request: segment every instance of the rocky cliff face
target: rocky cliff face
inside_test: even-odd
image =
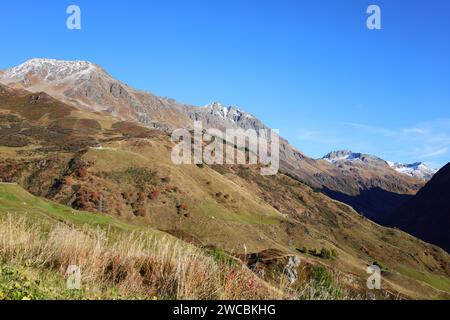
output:
[[[189,117],[192,121],[202,121],[205,127],[222,129],[233,128],[240,128],[245,130],[250,129],[255,130],[270,129],[262,123],[262,122],[252,115],[242,111],[235,107],[229,106],[227,107],[218,102],[215,102],[204,107],[194,107],[186,108],[186,111]]]

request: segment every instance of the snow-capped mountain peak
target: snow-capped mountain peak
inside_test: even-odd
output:
[[[382,160],[377,157],[365,154],[360,153],[356,153],[352,151],[348,150],[338,150],[340,151],[335,151],[331,152],[322,158],[322,159],[327,161],[331,163],[335,163],[345,161],[362,161],[366,162],[371,160],[375,161],[380,160]]]
[[[323,159],[332,163],[335,162],[340,161],[347,160],[351,157],[353,153],[349,150],[342,150],[338,151],[334,151],[329,153],[322,158]]]
[[[225,106],[219,102],[214,102],[205,106],[205,109],[210,111],[211,114],[218,116],[223,119],[225,120],[229,120],[233,122],[236,122],[244,118],[247,119],[251,119],[254,117],[248,113],[244,112],[237,108],[232,106],[228,106],[228,107]]]
[[[204,108],[209,109],[213,112],[220,115],[224,118],[227,118],[228,114],[232,107],[227,107],[222,104],[219,102],[214,102],[210,104],[209,104]]]
[[[398,172],[405,174],[424,180],[430,180],[434,175],[437,171],[437,170],[430,168],[425,164],[421,162],[414,163],[410,164],[396,163],[390,162],[388,161],[389,166]]]
[[[325,160],[335,165],[346,163],[353,163],[357,161],[363,163],[370,164],[383,167],[387,165],[396,171],[400,173],[408,175],[415,178],[427,181],[430,180],[437,171],[428,167],[427,165],[421,162],[414,163],[410,164],[396,163],[389,161],[384,160],[378,157],[371,155],[353,152],[349,150],[332,151],[321,159]]]
[[[91,62],[83,61],[69,61],[50,59],[35,58],[25,62],[22,64],[4,71],[0,78],[9,82],[20,82],[27,84],[30,80],[30,76],[37,77],[40,81],[44,81],[47,83],[55,83],[73,79],[81,78],[89,75],[94,72],[101,72],[101,68]]]

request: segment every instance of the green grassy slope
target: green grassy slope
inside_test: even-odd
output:
[[[249,270],[229,261],[188,244],[162,232],[154,230],[149,227],[125,222],[110,216],[79,211],[33,196],[16,184],[0,183],[0,300],[79,299],[270,299],[281,297],[281,292],[258,278]],[[78,290],[67,289],[65,270],[72,264],[83,266],[83,287]]]
[[[135,231],[143,231],[142,227],[120,221],[110,216],[79,211],[70,208],[56,203],[33,196],[16,184],[10,184],[0,183],[0,220],[5,221],[9,218],[15,221],[22,219],[39,228],[43,234],[59,223],[80,229],[87,228],[94,230],[100,228],[107,230],[113,235]],[[56,271],[16,262],[0,259],[0,299],[26,300],[35,299],[111,299],[121,298],[114,287],[106,288],[103,292],[86,290],[67,290],[66,279],[64,275]],[[159,237],[163,233],[145,227],[145,232],[150,236],[155,235]],[[132,298],[140,298],[136,296]]]
[[[53,224],[56,222],[60,222],[80,227],[87,225],[92,227],[113,228],[122,231],[132,232],[133,231],[147,231],[160,236],[164,233],[139,225],[126,223],[106,214],[92,213],[75,210],[66,206],[47,200],[33,196],[21,187],[15,184],[10,184],[0,183],[0,215],[13,214],[19,217],[23,215],[39,224]]]

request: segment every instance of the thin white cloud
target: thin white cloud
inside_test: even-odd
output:
[[[374,126],[358,123],[345,122],[341,124],[350,128],[364,132],[371,135],[376,135],[378,138],[383,137],[379,142],[380,145],[388,144],[390,146],[395,145],[395,150],[390,154],[399,159],[405,159],[405,161],[425,161],[429,163],[445,162],[450,160],[450,119],[438,119],[433,121],[423,122],[407,128],[396,129],[392,129]],[[445,155],[449,155],[449,159],[445,159]]]
[[[444,155],[447,153],[448,153],[449,149],[448,147],[444,147],[430,152],[428,153],[422,154],[421,157],[423,159],[428,159],[433,158]]]
[[[429,131],[423,128],[406,128],[408,129],[403,129],[403,134],[418,134],[423,135],[428,133]]]

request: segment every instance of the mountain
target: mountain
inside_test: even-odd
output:
[[[181,104],[172,99],[159,97],[147,92],[136,90],[110,76],[104,69],[97,65],[86,61],[68,61],[48,59],[32,59],[22,64],[4,71],[0,75],[0,82],[11,87],[25,89],[32,92],[45,92],[64,102],[70,103],[87,110],[107,113],[123,120],[133,120],[150,127],[163,128],[169,132],[173,129],[183,127],[189,127],[193,120],[205,121],[205,127],[224,128],[242,128],[249,129],[266,128],[263,124],[254,117],[233,107],[226,107],[217,102],[204,107],[197,107]]]
[[[166,132],[148,128],[132,121],[124,121],[110,115],[86,110],[60,101],[44,93],[34,93],[0,86],[0,181],[8,184],[0,184],[0,218],[11,213],[29,217],[42,224],[47,231],[51,223],[67,225],[69,229],[78,226],[84,235],[90,233],[83,228],[84,222],[94,227],[111,225],[132,232],[151,230],[163,235],[169,234],[194,246],[210,255],[210,260],[238,266],[238,270],[253,270],[258,277],[278,290],[280,279],[289,261],[301,256],[301,264],[291,279],[301,288],[317,269],[333,278],[333,291],[346,298],[448,298],[450,289],[450,256],[439,248],[428,244],[400,231],[382,227],[361,216],[349,206],[333,200],[304,183],[282,173],[274,176],[260,176],[258,168],[250,166],[186,166],[181,168],[172,163],[170,154],[174,145]],[[383,267],[383,290],[370,293],[366,287],[366,267],[375,261]],[[134,284],[144,276],[143,283],[152,284],[144,277],[155,268],[129,273]],[[66,254],[85,261],[88,250],[69,250]],[[288,289],[291,298],[299,298],[296,287]],[[170,268],[160,275],[166,279],[172,276]],[[165,238],[158,238],[158,247],[166,247]],[[110,266],[117,257],[113,254],[111,260],[105,260],[105,266]],[[128,275],[118,270],[117,281]],[[54,264],[57,272],[66,269],[58,264]],[[196,268],[202,266],[203,259],[194,263]],[[133,252],[142,258],[142,248]],[[45,264],[44,268],[52,268],[53,264]],[[143,265],[129,262],[127,266]],[[129,241],[119,247],[125,249]],[[34,195],[26,193],[22,187]],[[177,270],[188,266],[182,265]]]
[[[332,198],[348,204],[361,213],[378,223],[385,225],[387,217],[394,211],[409,200],[424,185],[424,181],[412,176],[406,175],[395,170],[385,160],[373,155],[358,153],[348,150],[332,151],[317,162],[326,163],[335,167],[345,176],[354,179],[359,189],[357,192],[350,192],[344,188],[340,191],[333,189],[325,189],[324,192]]]
[[[450,253],[450,164],[448,164],[436,173],[432,179],[417,193],[417,195],[396,211],[389,219],[388,223],[422,239],[428,242],[438,245],[446,250]]]
[[[149,93],[136,90],[113,78],[101,67],[90,62],[82,61],[68,61],[48,59],[32,59],[20,65],[6,70],[0,76],[0,82],[11,87],[24,89],[33,92],[45,92],[54,97],[67,103],[73,104],[85,110],[107,113],[120,119],[137,121],[151,127],[167,129],[183,127],[189,120],[184,111],[184,106],[170,99],[158,97]]]
[[[389,165],[395,170],[401,173],[426,181],[428,181],[436,174],[437,170],[430,168],[425,164],[421,162],[410,164],[396,163],[388,162]]]
[[[386,161],[378,157],[372,155],[360,153],[356,153],[352,151],[348,150],[341,150],[339,151],[334,151],[327,154],[322,159],[334,164],[338,164],[338,165],[346,163],[352,163],[357,162],[364,163],[370,165],[384,167],[388,164]]]
[[[183,104],[169,98],[158,97],[152,94],[134,89],[110,76],[104,69],[93,63],[82,61],[66,61],[46,59],[32,59],[18,66],[0,72],[0,83],[15,88],[37,93],[44,92],[59,100],[89,112],[99,112],[123,121],[133,121],[151,128],[160,129],[168,133],[177,128],[190,128],[194,120],[203,122],[203,127],[223,129],[232,128],[253,129],[257,130],[268,128],[265,124],[254,116],[235,107],[225,106],[217,102],[204,107]],[[346,203],[375,221],[382,222],[382,218],[403,203],[424,185],[424,181],[415,177],[402,174],[384,165],[378,165],[376,160],[370,165],[336,165],[325,160],[317,160],[310,158],[281,137],[280,146],[280,171],[301,181],[335,199]]]
[[[270,129],[262,123],[262,122],[252,115],[232,106],[224,106],[219,102],[215,102],[203,107],[194,107],[186,108],[187,113],[192,121],[199,121],[203,122],[204,126],[208,128],[216,128],[220,129],[235,128],[259,130],[264,129]]]
[[[340,150],[331,152],[323,157],[322,159],[330,162],[330,163],[342,165],[342,164],[347,162],[352,163],[358,162],[367,164],[368,165],[374,165],[382,167],[386,167],[386,165],[398,172],[425,181],[429,181],[437,171],[428,167],[425,163],[419,162],[411,164],[395,163],[380,158],[373,155],[358,153],[348,150]]]

